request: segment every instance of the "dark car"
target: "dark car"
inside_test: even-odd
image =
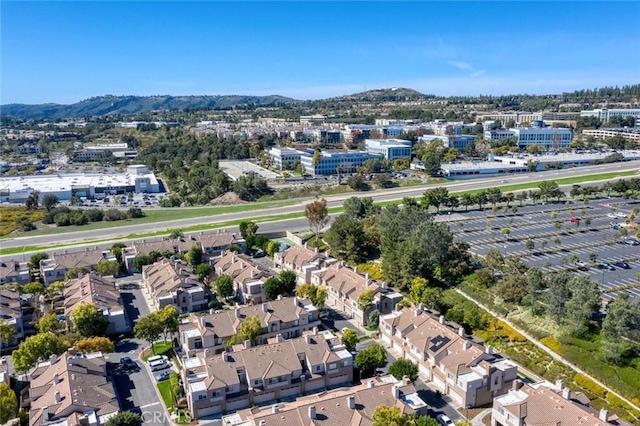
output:
[[[253,255],[252,257],[255,258],[259,258],[264,257],[266,256],[266,252],[262,250],[257,250]]]
[[[619,262],[615,262],[614,265],[620,268],[625,269],[631,269],[630,265],[627,263],[623,261],[617,261]]]
[[[128,356],[125,356],[121,358],[121,364],[123,364],[125,368],[130,369],[135,369],[138,367],[136,363]]]
[[[606,262],[602,262],[597,266],[599,270],[600,269],[604,269],[612,271],[615,270],[615,267],[612,265]]]

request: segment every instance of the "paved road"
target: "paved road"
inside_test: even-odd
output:
[[[531,174],[511,175],[499,177],[445,182],[441,185],[452,191],[463,191],[488,188],[498,186],[505,186],[502,182],[506,176],[509,184],[528,183],[552,179],[583,176],[606,172],[633,170],[640,170],[640,161],[610,164],[554,171],[548,171]],[[27,245],[33,245],[44,246],[52,244],[73,244],[98,238],[105,239],[113,239],[135,233],[150,232],[151,224],[134,224],[96,231],[97,230],[78,231],[61,234],[41,236],[24,237],[2,240],[2,248],[23,247]],[[154,228],[158,231],[180,228],[197,225],[222,223],[235,220],[302,212],[306,199],[295,205],[246,212],[218,214],[205,217],[159,222]],[[398,200],[404,197],[420,197],[425,190],[433,185],[404,188],[396,188],[356,194],[352,193],[326,197],[329,207],[336,207],[341,206],[344,200],[355,195],[361,197],[370,196],[377,202]]]

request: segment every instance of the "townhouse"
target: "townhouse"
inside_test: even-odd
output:
[[[194,418],[235,411],[254,405],[264,404],[284,398],[324,391],[328,388],[349,385],[353,377],[353,358],[336,337],[329,334],[307,334],[302,337],[286,340],[281,335],[277,335],[270,344],[253,347],[247,341],[244,349],[234,352],[225,352],[215,355],[206,350],[197,354],[192,358],[185,358],[183,363],[182,378],[185,385],[188,407]]]
[[[224,274],[232,277],[235,295],[241,304],[258,304],[266,301],[266,296],[264,292],[264,285],[268,278],[273,277],[275,274],[269,270],[253,263],[253,259],[248,256],[234,253],[235,252],[223,252],[222,256],[214,260],[213,270],[215,275],[218,277]]]
[[[241,323],[247,318],[254,316],[258,317],[262,326],[262,332],[258,339],[258,344],[263,344],[270,338],[280,334],[284,339],[299,337],[305,331],[311,330],[320,325],[319,311],[308,299],[293,298],[283,298],[257,305],[253,305],[219,312],[201,316],[191,315],[179,324],[179,338],[183,356],[190,357],[206,349],[211,353],[221,353],[226,347],[226,342],[233,336],[237,335]]]
[[[28,283],[31,281],[30,276],[29,264],[26,262],[21,263],[14,260],[5,261],[0,263],[0,284],[16,284],[23,285]]]
[[[244,239],[234,233],[223,230],[219,230],[209,233],[201,233],[196,237],[196,241],[198,241],[201,246],[204,255],[206,259],[210,260],[210,259],[221,255],[226,248],[233,245],[238,246],[243,252],[246,248],[246,243]]]
[[[415,308],[403,309],[381,317],[379,327],[384,344],[403,357],[417,364],[420,373],[433,383],[445,394],[464,407],[469,408],[491,403],[495,397],[506,393],[517,376],[517,366],[478,340],[466,335],[463,328],[453,323],[446,322],[443,316],[419,306]]]
[[[268,426],[272,425],[307,426],[321,421],[325,424],[336,425],[350,425],[371,426],[373,422],[373,414],[378,406],[394,406],[399,408],[402,414],[409,414],[424,415],[427,411],[427,405],[419,397],[414,387],[407,379],[400,381],[388,381],[377,379],[371,379],[366,383],[347,389],[340,389],[323,394],[317,394],[301,398],[295,401],[278,404],[260,409],[246,410],[234,415],[222,417],[225,424],[238,425],[246,425],[248,421],[253,425]]]
[[[580,398],[574,398],[571,390],[565,387],[561,379],[554,385],[544,382],[524,384],[519,380],[515,380],[507,393],[494,399],[491,415],[491,426],[498,426],[559,425],[601,426],[624,424],[627,422],[620,422],[617,416],[609,414],[607,410],[602,409],[598,412],[580,402]]]
[[[172,305],[176,307],[179,313],[185,313],[206,310],[208,302],[208,291],[189,265],[183,261],[170,259],[162,259],[154,264],[143,267],[142,278],[143,285],[147,290],[156,309],[161,309],[168,305]]]
[[[48,361],[39,364],[29,375],[30,385],[28,392],[28,399],[30,404],[29,419],[29,426],[63,425],[68,426],[80,424],[93,425],[105,424],[109,418],[120,410],[113,383],[107,379],[106,362],[101,353],[88,354],[81,356],[70,350],[58,356],[52,355]]]
[[[312,273],[311,282],[316,285],[325,287],[327,291],[326,306],[343,313],[348,317],[356,320],[359,325],[367,325],[368,319],[367,315],[372,310],[376,310],[383,314],[392,312],[397,304],[404,297],[399,293],[387,288],[385,283],[379,284],[369,278],[369,274],[359,274],[356,269],[345,266],[344,262],[336,262]],[[364,312],[359,305],[359,297],[366,291],[371,291],[373,295],[372,307]]]
[[[23,312],[21,306],[21,300],[19,292],[10,290],[0,290],[0,320],[5,322],[14,328],[15,334],[13,341],[7,342],[0,340],[0,347],[12,346],[16,341],[24,336]]]
[[[322,253],[318,253],[317,249],[313,250],[301,245],[290,246],[284,251],[274,253],[274,268],[280,272],[286,270],[295,271],[299,284],[311,283],[312,273],[337,261],[330,257],[328,252]]]
[[[130,331],[131,329],[120,294],[116,288],[115,279],[108,277],[101,277],[94,274],[85,274],[83,277],[69,280],[65,284],[63,292],[64,300],[63,304],[65,317],[70,328],[72,326],[71,317],[71,313],[76,305],[81,304],[93,304],[103,315],[110,322],[104,334],[112,335],[124,333]]]
[[[117,261],[115,256],[110,250],[103,250],[96,248],[92,249],[88,248],[84,251],[72,252],[53,253],[51,258],[41,260],[40,265],[41,277],[43,278],[45,286],[57,281],[64,281],[67,271],[72,268],[84,268],[90,271],[94,271],[98,263],[102,261]]]

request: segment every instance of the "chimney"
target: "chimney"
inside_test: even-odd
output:
[[[375,387],[375,381],[373,380],[369,380],[367,383],[367,388],[371,388]]]
[[[275,342],[278,343],[282,343],[284,340],[283,336],[281,335],[283,334],[277,334],[275,337]]]
[[[312,330],[314,335],[317,335],[319,332],[319,330],[317,326],[314,326]]]
[[[522,387],[523,383],[520,379],[515,379],[512,383],[512,390],[516,391],[518,390]]]
[[[349,396],[347,396],[347,406],[350,410],[354,410],[355,408],[355,396],[351,395]]]
[[[365,273],[365,279],[367,280],[367,284],[369,284],[370,277],[369,273]]]
[[[465,331],[463,327],[461,325],[458,330],[458,335],[461,337],[465,337]]]
[[[53,378],[55,384],[58,384],[60,382],[60,378],[58,373],[56,372],[55,371]]]
[[[409,385],[411,382],[409,376],[405,375],[402,378],[402,385],[405,386]]]
[[[308,344],[312,344],[312,340],[310,335],[308,334],[306,335],[305,336],[305,342]]]
[[[248,349],[251,348],[252,345],[250,340],[245,340],[244,343],[244,349]]]
[[[359,272],[357,270],[357,266],[354,266],[353,269],[355,273]]]
[[[277,404],[272,406],[272,413],[274,414],[279,413],[279,406]]]
[[[214,314],[214,312],[215,312],[213,308],[210,308],[209,310],[209,314]]]
[[[237,308],[234,310],[235,316],[238,320],[239,318],[240,320],[241,316],[240,312],[238,308]]]
[[[599,415],[599,419],[605,422],[608,422],[609,420],[609,412],[605,409],[604,408],[600,410]]]
[[[262,303],[262,311],[263,313],[267,313],[268,311],[267,303],[265,302],[266,303]]]
[[[316,407],[313,405],[312,405],[308,407],[308,411],[309,419],[311,420],[315,420],[316,418]]]
[[[419,307],[414,310],[414,317],[418,317],[422,312],[422,311]]]
[[[465,342],[464,340],[463,346],[463,350],[468,350],[471,346],[471,342],[467,340]]]
[[[205,358],[210,356],[210,349],[206,348],[207,349],[204,349],[203,353]]]
[[[230,360],[228,352],[226,352],[226,351],[222,353],[223,357],[223,361],[225,362],[229,362]]]
[[[53,365],[57,362],[58,358],[58,356],[54,354],[52,354],[51,356],[50,354],[49,361],[51,365]]]
[[[555,390],[558,391],[558,392],[563,390],[565,386],[563,380],[556,380],[555,385]]]
[[[41,408],[42,413],[42,417],[44,421],[49,421],[50,419],[50,415],[47,406],[45,406]]]
[[[260,420],[259,424],[257,425],[262,426],[266,426],[266,421],[264,420]]]
[[[569,388],[565,387],[562,391],[562,397],[567,400],[570,400],[571,398],[571,391]]]
[[[277,300],[282,300],[282,296],[283,295],[279,294],[278,293]]]
[[[62,398],[59,390],[56,390],[54,396],[55,394],[55,400],[56,404],[59,404],[62,400]]]
[[[250,275],[252,279],[255,277],[255,272],[252,268],[251,273],[251,275]]]
[[[400,388],[395,383],[393,386],[393,392],[395,400],[400,398]]]
[[[421,311],[425,311],[425,305],[423,303],[419,303],[417,309],[419,309]]]
[[[485,348],[485,353],[488,354],[493,354],[493,347],[489,345],[486,345]]]
[[[440,315],[439,319],[439,323],[442,324],[444,324],[445,323],[445,319],[444,315]]]

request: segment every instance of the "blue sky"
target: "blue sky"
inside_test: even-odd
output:
[[[1,2],[1,103],[71,103],[97,95],[279,94],[300,99],[314,99],[348,94],[381,87],[406,87],[438,95],[463,95],[529,93],[542,94],[613,85],[640,83],[640,2],[232,2]]]

